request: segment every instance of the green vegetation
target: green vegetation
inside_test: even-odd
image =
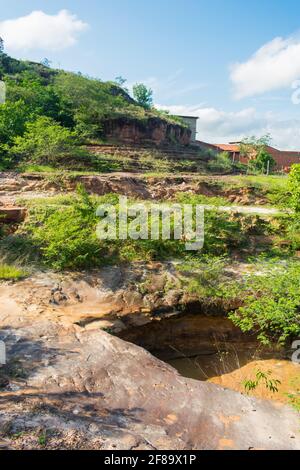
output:
[[[78,146],[78,139],[76,133],[71,131],[57,123],[53,119],[46,117],[38,117],[33,123],[26,123],[24,135],[15,137],[12,145],[8,152],[12,160],[19,162],[29,161],[34,165],[49,165],[53,167],[62,166],[71,166],[75,163],[84,167],[86,162],[91,163],[93,157],[89,153]]]
[[[248,394],[252,391],[256,390],[259,385],[263,386],[268,390],[273,393],[278,393],[279,389],[278,390],[278,386],[282,384],[280,380],[271,378],[271,376],[272,372],[270,371],[264,372],[259,369],[258,369],[255,374],[255,380],[248,379],[243,382],[244,388],[247,394]]]
[[[58,173],[58,171],[55,167],[47,165],[42,165],[27,163],[23,163],[19,165],[18,166],[18,171],[22,173]]]
[[[200,204],[198,205],[219,206],[226,206],[230,205],[229,201],[226,199],[222,197],[218,196],[212,197],[214,196],[206,196],[201,194],[193,195],[189,194],[191,193],[186,193],[182,192],[176,194],[176,201],[180,202],[181,203],[186,203],[195,205]]]
[[[292,166],[288,181],[289,197],[287,201],[293,212],[290,216],[290,221],[288,235],[289,238],[292,242],[294,249],[299,250],[300,248],[300,164],[296,164]]]
[[[300,412],[300,392],[296,393],[292,393],[288,394],[289,402],[294,409],[299,412]]]
[[[231,157],[228,152],[221,152],[223,153],[216,154],[212,153],[207,164],[207,168],[213,173],[225,174],[235,172],[235,171],[244,172],[246,171],[246,166],[237,162],[233,162]]]
[[[185,240],[99,240],[96,235],[96,227],[99,219],[96,215],[96,209],[100,203],[109,203],[114,205],[118,211],[118,195],[108,195],[100,197],[89,197],[83,189],[79,188],[78,194],[44,199],[37,199],[26,202],[29,209],[29,215],[26,220],[15,233],[2,238],[0,245],[1,253],[11,260],[15,260],[26,256],[30,260],[34,260],[56,269],[76,269],[97,267],[115,262],[158,259],[186,258],[197,256],[201,258],[203,254],[222,255],[231,253],[238,249],[242,252],[269,251],[272,246],[272,236],[280,234],[285,226],[285,219],[280,217],[276,223],[270,224],[269,219],[262,219],[257,216],[221,212],[217,210],[210,210],[205,212],[205,228],[206,232],[203,250],[193,255],[185,250]],[[194,204],[209,202],[205,197],[180,194],[177,201]],[[268,243],[259,246],[255,240],[261,235],[269,237]],[[224,203],[222,199],[215,198],[213,202],[217,204]],[[249,244],[250,238],[254,236],[254,244]],[[291,249],[287,245],[286,250]]]
[[[211,197],[181,192],[171,202],[216,206],[205,213],[205,237],[203,249],[199,252],[188,252],[185,248],[186,240],[98,240],[95,230],[100,219],[95,215],[99,203],[113,204],[118,212],[118,195],[90,196],[80,187],[77,194],[22,202],[28,206],[28,217],[17,229],[7,230],[1,229],[0,240],[0,279],[16,280],[26,276],[26,271],[15,266],[29,264],[59,270],[91,269],[114,263],[157,260],[177,260],[183,288],[199,300],[226,304],[230,319],[244,332],[255,335],[264,344],[276,343],[283,344],[300,334],[300,262],[293,257],[300,248],[300,165],[294,165],[289,177],[258,175],[272,169],[274,161],[267,151],[268,138],[252,138],[242,142],[240,151],[251,159],[248,168],[257,176],[220,177],[207,183],[208,194],[222,194],[226,189],[226,197],[230,197],[230,188],[234,189],[238,195],[262,198],[262,203],[274,204],[290,210],[282,215],[267,217],[218,211],[219,206],[229,205],[225,197]],[[244,166],[233,162],[227,153],[199,155],[199,161],[171,161],[154,152],[146,152],[142,155],[92,155],[84,148],[84,144],[99,142],[105,138],[105,126],[109,120],[122,119],[137,121],[146,125],[149,119],[160,118],[167,122],[182,124],[180,119],[152,108],[152,92],[140,83],[134,87],[134,101],[123,86],[125,82],[120,76],[115,82],[105,82],[76,74],[51,69],[46,65],[14,60],[5,54],[0,43],[0,75],[7,84],[7,102],[0,106],[0,170],[16,168],[20,171],[33,171],[45,173],[63,188],[66,169],[70,170],[69,178],[92,171],[132,170],[138,160],[141,170],[149,175],[203,169],[205,164],[210,173],[223,174],[246,171]],[[241,276],[226,273],[227,258],[245,261],[260,255],[265,256],[265,267],[261,270],[258,262],[252,262],[254,273]],[[245,384],[246,390],[252,390],[261,382],[274,391],[278,383],[260,371],[254,381]],[[170,230],[174,233],[174,219]]]
[[[140,83],[139,84],[135,84],[133,87],[133,95],[138,104],[142,106],[147,109],[151,108],[153,104],[153,92],[152,90],[147,88],[144,84]]]
[[[289,265],[283,266],[274,272],[258,276],[253,276],[244,283],[243,288],[243,305],[237,310],[231,313],[230,317],[235,324],[240,327],[243,332],[256,332],[258,339],[266,345],[275,340],[283,344],[290,338],[299,336],[300,332],[300,315],[299,311],[300,303],[300,263],[296,262]]]
[[[224,274],[224,270],[228,260],[225,256],[217,256],[205,255],[198,259],[194,259],[186,260],[180,264],[177,268],[181,275],[182,285],[185,290],[200,300],[209,300],[212,302],[224,295],[225,285],[228,290],[229,283],[227,278]],[[194,276],[189,276],[191,272]]]
[[[139,152],[138,149],[133,156],[129,154],[128,155],[116,152],[114,155],[96,154],[98,168],[101,168],[101,172],[120,171],[136,171],[138,167],[139,172],[143,172],[145,176],[149,175],[153,176],[177,172],[185,172],[194,171],[198,169],[203,169],[203,163],[201,160],[197,162],[185,159],[172,161],[156,150],[146,151]]]
[[[0,78],[5,81],[7,90],[6,103],[0,106],[0,169],[9,168],[25,161],[31,164],[53,164],[73,169],[82,169],[87,163],[90,169],[101,171],[101,163],[80,146],[89,141],[101,141],[105,136],[105,122],[117,119],[134,120],[146,124],[149,119],[158,118],[170,123],[178,123],[177,119],[152,107],[152,93],[142,83],[134,87],[138,102],[131,98],[123,87],[115,82],[106,82],[77,74],[51,69],[48,65],[16,60],[10,57],[0,50]]]
[[[45,447],[47,444],[47,431],[44,431],[38,435],[38,443],[41,447]]]
[[[267,200],[271,204],[279,207],[286,208],[290,205],[290,199],[291,195],[289,190],[288,179],[287,175],[236,175],[232,176],[227,176],[225,180],[221,180],[218,184],[221,190],[229,190],[243,189],[249,191],[258,198],[262,198]]]
[[[284,344],[290,340],[299,337],[300,331],[300,261],[292,258],[283,260],[276,258],[266,259],[267,252],[264,256],[248,260],[252,263],[245,274],[233,277],[227,270],[232,264],[229,258],[209,256],[185,261],[178,268],[182,275],[182,284],[184,289],[200,301],[218,306],[221,299],[224,310],[231,311],[229,317],[243,332],[255,335],[259,341],[266,345],[273,343]]]
[[[0,263],[0,280],[17,280],[26,277],[27,273],[24,269],[11,265],[4,263]]]
[[[269,174],[273,169],[276,165],[276,163],[273,157],[268,153],[266,149],[262,148],[257,152],[255,158],[249,160],[248,167],[249,170],[255,173],[265,173]]]
[[[240,151],[241,155],[246,157],[249,159],[248,168],[249,171],[255,173],[265,173],[269,174],[272,170],[275,167],[276,163],[271,154],[268,152],[267,147],[270,143],[271,140],[269,135],[267,135],[257,138],[254,136],[245,139],[241,142],[240,147]]]

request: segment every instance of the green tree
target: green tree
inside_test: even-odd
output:
[[[133,87],[133,94],[134,98],[137,102],[140,105],[147,109],[151,108],[153,104],[153,91],[145,86],[144,84],[140,83],[139,84],[135,84]]]
[[[9,153],[9,148],[13,141],[15,137],[24,133],[26,126],[26,124],[30,119],[26,105],[21,100],[14,103],[6,102],[0,105],[0,169],[4,169],[10,167],[13,161]]]
[[[275,160],[274,159],[270,153],[268,153],[266,149],[262,147],[258,151],[255,158],[250,159],[249,163],[248,165],[249,169],[259,172],[271,172],[275,166],[276,164]]]
[[[272,156],[268,151],[267,148],[270,144],[271,138],[269,134],[268,134],[258,138],[254,136],[244,139],[240,144],[239,148],[241,156],[248,158],[248,168],[253,171],[258,172],[262,172],[271,171],[275,167],[276,163]]]
[[[2,38],[0,36],[0,79],[2,79],[5,70],[4,69],[4,60],[5,56],[4,51],[4,42]]]
[[[0,106],[0,144],[10,144],[16,136],[24,134],[26,124],[30,119],[29,112],[28,108],[22,100],[19,100],[13,103],[8,101],[1,105]]]
[[[240,142],[240,151],[243,156],[247,156],[251,155],[254,151],[258,152],[260,149],[265,148],[271,143],[271,135],[267,134],[260,137],[253,136],[245,138]]]
[[[13,102],[21,100],[24,102],[28,109],[29,114],[36,116],[42,115],[50,117],[58,121],[61,121],[61,108],[60,99],[52,84],[46,84],[42,78],[30,71],[25,71],[18,75],[18,80],[6,80],[7,90],[7,100]]]
[[[41,116],[36,121],[27,124],[24,135],[16,137],[12,146],[9,151],[12,158],[18,161],[24,160],[39,164],[48,164],[56,166],[62,163],[67,163],[75,159],[86,158],[89,154],[78,146],[78,140],[76,134],[68,129],[63,127],[52,119],[47,117]]]
[[[209,160],[208,163],[208,167],[211,171],[224,173],[233,171],[233,164],[230,156],[228,152],[223,152],[219,154],[213,154]]]

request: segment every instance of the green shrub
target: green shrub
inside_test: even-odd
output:
[[[226,173],[230,172],[233,170],[234,166],[230,156],[227,152],[223,152],[221,153],[213,156],[208,162],[208,169],[213,172]]]
[[[100,203],[109,203],[115,205],[118,211],[118,194],[95,197],[88,196],[82,189],[77,196],[71,195],[56,197],[49,199],[42,199],[23,201],[29,209],[29,215],[17,232],[3,239],[0,245],[1,253],[13,253],[16,259],[26,254],[34,260],[38,257],[40,262],[57,269],[77,269],[95,267],[114,262],[170,259],[174,258],[178,259],[199,258],[206,254],[219,256],[227,254],[239,249],[250,250],[254,249],[249,244],[249,236],[264,235],[277,230],[282,231],[281,226],[275,227],[257,216],[222,212],[218,210],[205,210],[205,236],[203,249],[192,253],[186,250],[184,237],[180,240],[166,240],[99,240],[96,236],[96,229],[99,219],[96,215],[96,209]],[[185,203],[198,204],[202,196],[181,195],[180,201]],[[171,225],[171,234],[174,229]],[[150,224],[150,216],[148,222]]]
[[[235,324],[241,328],[243,332],[255,332],[260,340],[266,345],[275,340],[282,344],[286,342],[289,338],[299,336],[300,332],[300,263],[295,263],[285,269],[275,273],[251,277],[243,288],[246,295],[242,296],[244,305],[229,316]]]
[[[273,157],[269,154],[265,148],[260,148],[257,152],[255,158],[250,158],[248,165],[248,169],[253,172],[264,173],[265,173],[269,170],[270,173],[276,165],[276,163]]]
[[[7,102],[4,104],[0,105],[0,170],[4,170],[10,167],[13,163],[13,159],[9,152],[11,144],[16,136],[23,134],[26,128],[26,122],[30,121],[30,116],[28,113],[28,109],[22,101],[18,101],[14,103]]]
[[[26,163],[20,163],[17,168],[18,171],[22,173],[53,173],[57,172],[57,168],[51,166]]]
[[[208,299],[212,300],[223,296],[224,290],[224,270],[226,263],[226,257],[218,257],[210,255],[204,256],[200,259],[192,259],[182,263],[176,269],[182,274],[182,284],[185,290],[190,293],[195,295],[200,299]]]
[[[34,164],[56,166],[63,164],[67,166],[75,162],[84,166],[85,162],[92,159],[86,150],[81,149],[78,145],[79,142],[75,133],[57,123],[50,118],[44,117],[39,117],[36,121],[27,124],[25,132],[23,136],[18,136],[14,138],[12,147],[10,149],[10,154],[16,161],[27,161]]]

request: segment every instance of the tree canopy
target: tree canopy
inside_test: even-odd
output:
[[[139,84],[135,84],[133,87],[133,95],[138,104],[142,106],[147,109],[151,108],[153,104],[153,91],[149,88],[147,88],[144,84],[140,83]]]

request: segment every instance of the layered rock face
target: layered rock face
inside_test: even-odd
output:
[[[170,124],[158,118],[149,118],[146,122],[129,119],[121,118],[119,119],[109,120],[104,123],[104,133],[107,138],[111,140],[116,140],[120,142],[140,144],[147,143],[153,144],[158,146],[172,143],[176,143],[182,145],[188,145],[191,141],[191,132],[189,128],[174,124]]]
[[[127,285],[124,289],[124,274],[116,269],[108,268],[102,272],[78,276],[41,273],[17,284],[7,283],[0,284],[0,340],[5,342],[7,349],[7,365],[0,369],[0,447],[30,449],[37,448],[39,435],[46,436],[46,448],[121,449],[300,449],[299,414],[281,404],[255,399],[211,384],[184,378],[171,367],[157,359],[140,347],[124,341],[104,331],[111,325],[128,328],[130,324],[142,324],[152,320],[143,309],[143,298],[130,288],[137,275],[141,277],[141,267],[138,273],[126,273]]]

